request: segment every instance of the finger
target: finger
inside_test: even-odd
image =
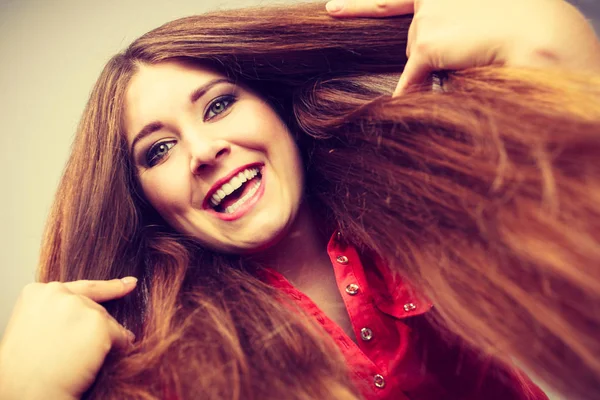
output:
[[[413,2],[413,13],[416,15],[419,11],[423,4],[424,3],[422,2],[426,0],[415,0]]]
[[[64,283],[65,287],[72,292],[79,295],[85,296],[96,302],[102,302],[123,297],[135,288],[137,281],[136,277],[126,277],[121,279],[115,279],[106,281],[100,280],[83,280],[68,282]]]
[[[407,58],[410,58],[410,53],[413,41],[414,41],[417,29],[417,20],[413,18],[413,19],[409,27],[407,38],[406,54]]]
[[[326,4],[326,8],[331,16],[340,17],[382,17],[403,15],[413,13],[414,7],[414,0],[331,0]]]
[[[395,90],[393,94],[393,97],[399,96],[404,94],[411,85],[422,83],[428,76],[432,70],[428,63],[418,54],[416,54],[409,58]]]
[[[135,339],[135,335],[118,322],[103,306],[97,303],[86,296],[80,295],[79,298],[89,307],[96,310],[108,320],[108,327],[110,339],[113,346],[124,349],[132,343]]]
[[[135,340],[135,335],[118,322],[103,306],[90,299],[90,298],[83,295],[75,295],[88,307],[97,311],[99,316],[103,319],[106,324],[110,342],[111,344],[111,348],[127,349]]]
[[[107,317],[109,321],[109,334],[111,342],[114,348],[124,350],[131,346],[135,340],[135,335],[116,321],[111,315],[107,313]]]

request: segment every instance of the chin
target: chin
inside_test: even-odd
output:
[[[276,245],[281,239],[282,235],[275,235],[270,237],[266,237],[264,240],[255,240],[251,243],[248,243],[244,246],[237,249],[236,252],[241,255],[250,255],[260,253],[266,251]]]
[[[285,236],[289,230],[289,226],[286,224],[282,225],[284,226],[273,229],[272,227],[264,226],[245,236],[252,239],[249,241],[242,241],[234,252],[243,255],[249,255],[263,252],[277,245]]]

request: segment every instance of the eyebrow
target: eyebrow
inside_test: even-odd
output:
[[[193,104],[205,95],[210,89],[216,85],[223,83],[227,83],[234,84],[232,80],[228,78],[217,78],[210,81],[199,87],[191,93],[189,99],[191,104]],[[159,121],[154,121],[150,123],[145,125],[135,136],[132,142],[130,149],[130,153],[133,154],[136,143],[145,138],[155,132],[163,128],[165,126]]]

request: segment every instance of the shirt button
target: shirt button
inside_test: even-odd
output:
[[[383,376],[379,374],[376,374],[374,377],[374,383],[377,388],[381,388],[380,389],[385,387],[385,380]]]
[[[353,296],[357,294],[359,290],[359,286],[356,284],[352,283],[352,284],[347,285],[346,289],[345,289],[348,294]]]
[[[343,255],[337,257],[336,260],[339,264],[345,265],[349,263],[348,257],[347,257]]]
[[[370,341],[373,337],[373,333],[371,329],[367,328],[362,328],[360,334],[361,332],[361,339],[364,341]]]
[[[408,312],[413,311],[418,307],[413,303],[408,303],[403,306],[405,312]]]

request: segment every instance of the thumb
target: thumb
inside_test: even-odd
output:
[[[396,88],[393,94],[393,97],[399,96],[405,94],[410,86],[424,82],[429,75],[433,70],[426,60],[417,54],[416,54],[409,58],[406,64]]]
[[[338,17],[383,17],[404,15],[413,13],[414,9],[414,0],[331,0],[326,5],[326,9],[331,16]]]

